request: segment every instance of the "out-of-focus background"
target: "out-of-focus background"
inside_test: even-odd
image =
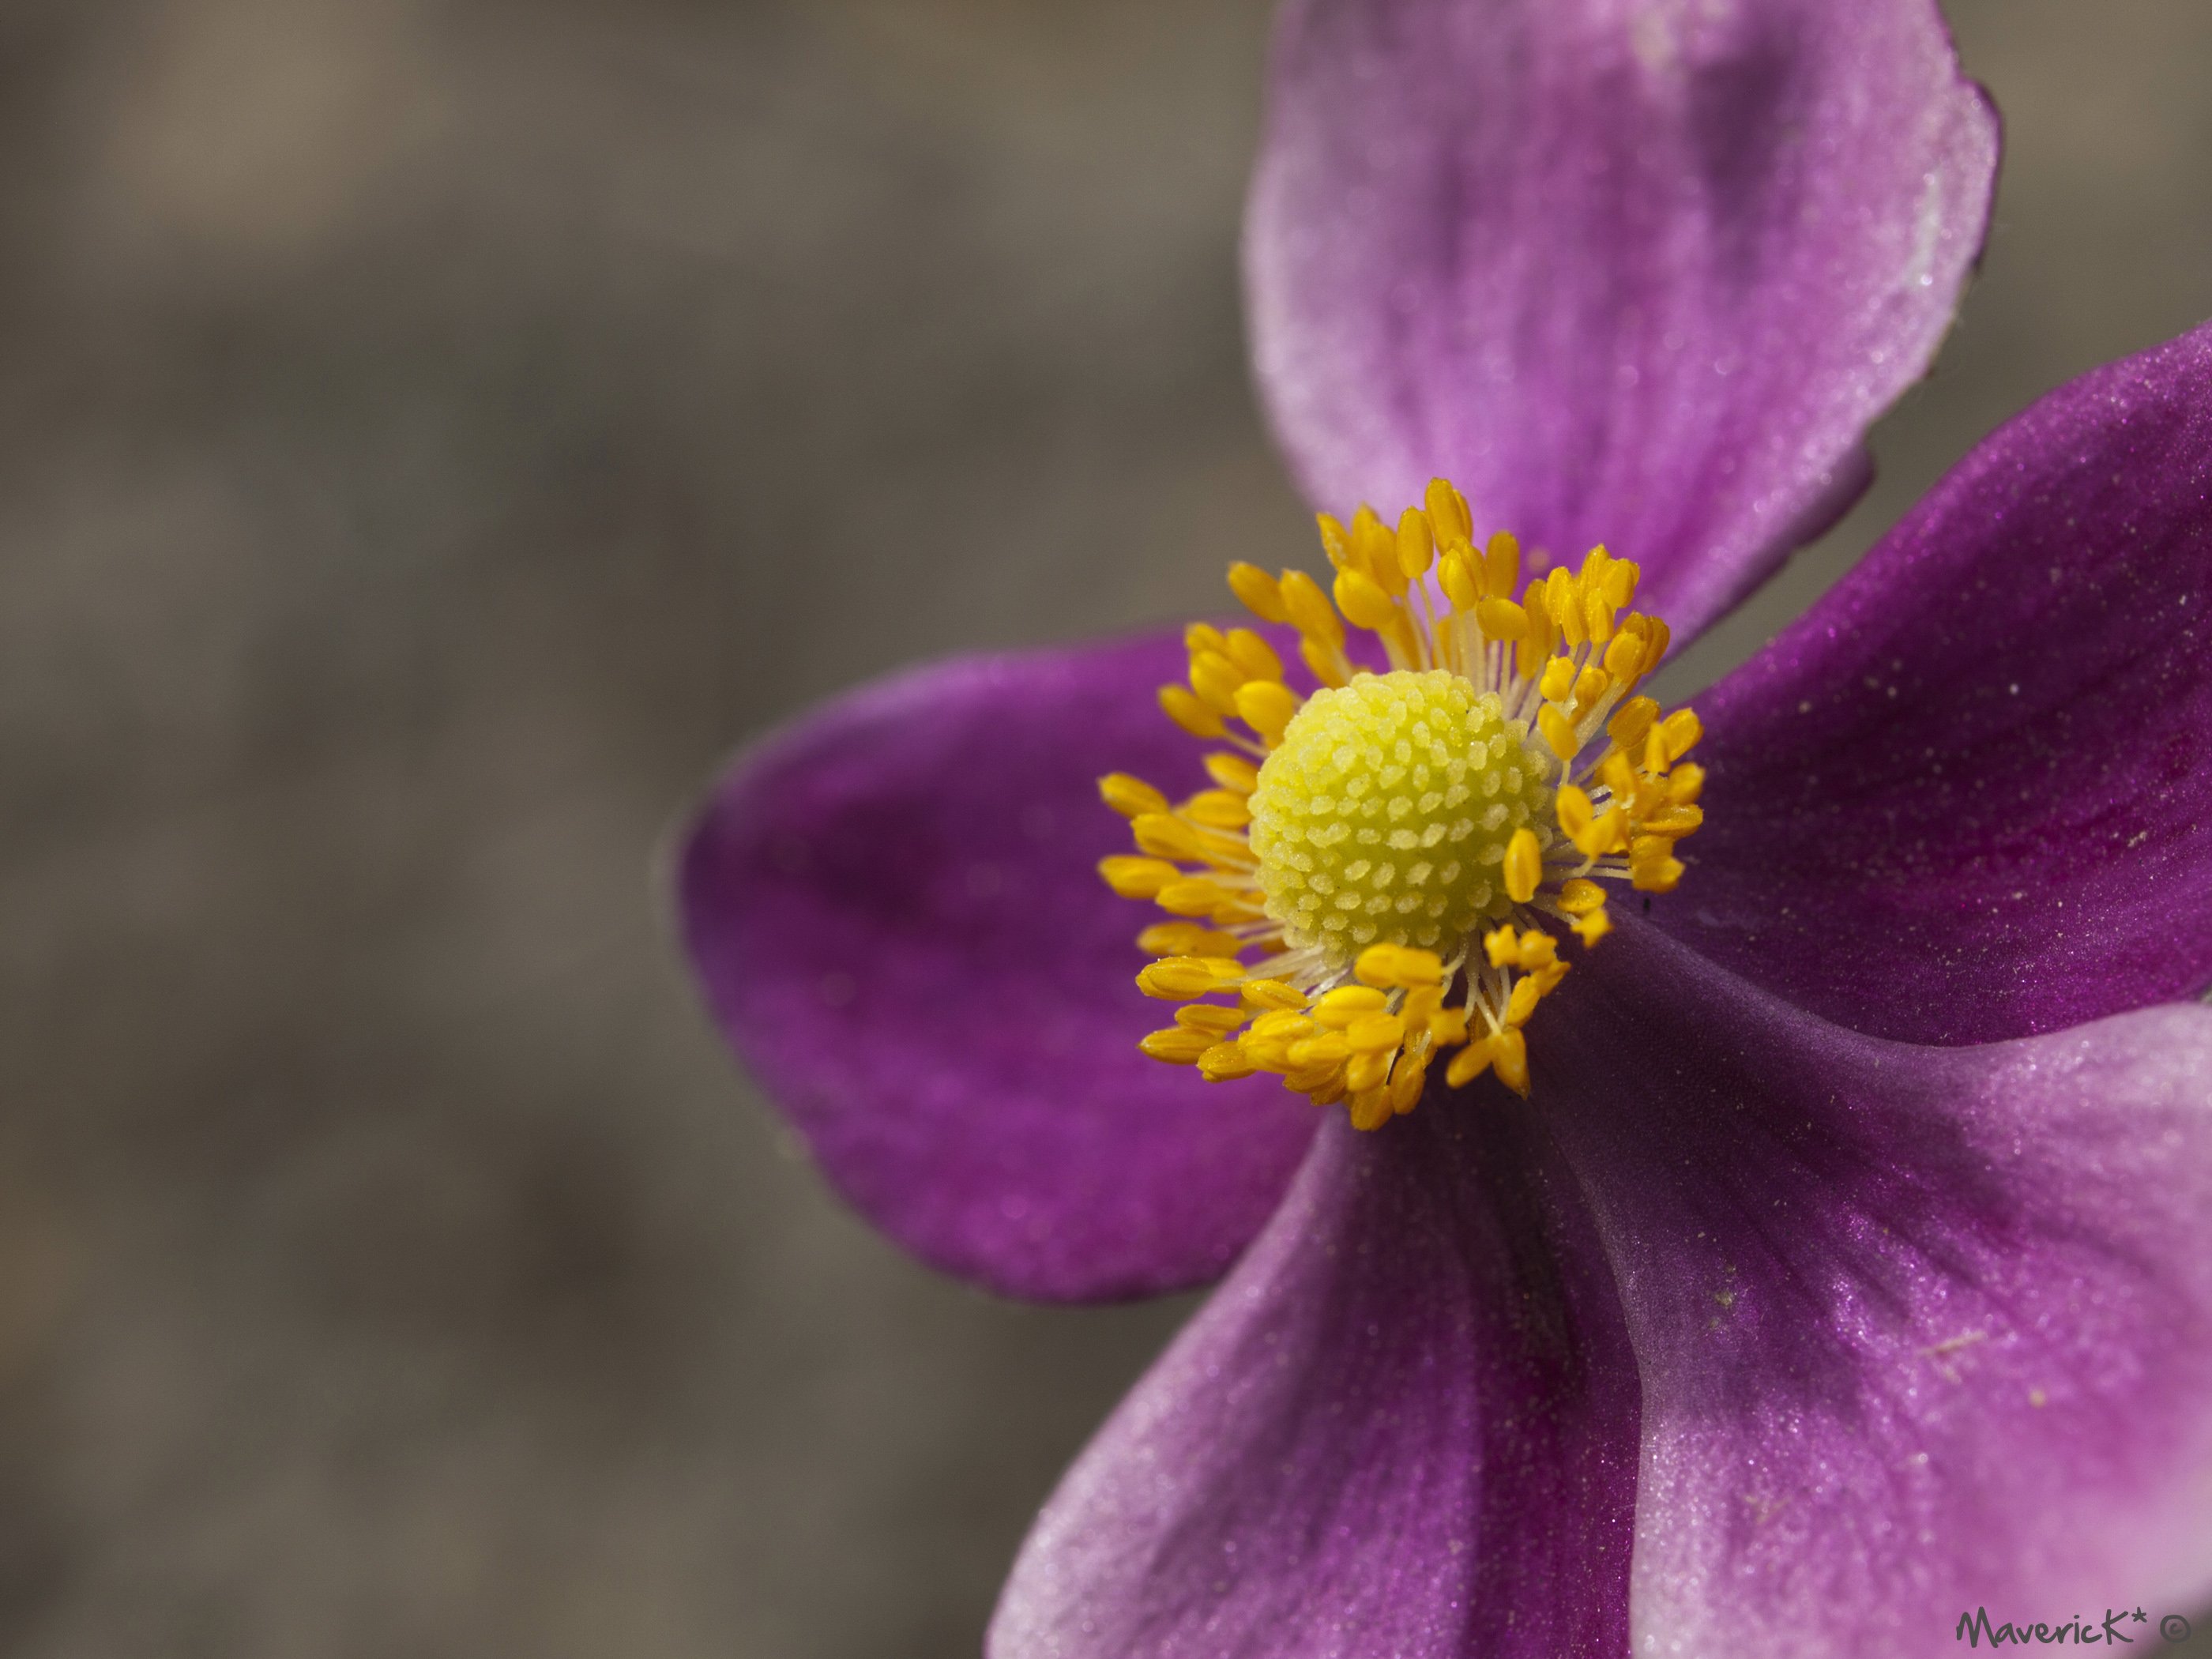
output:
[[[0,14],[0,1651],[38,1658],[617,1656],[629,1659],[967,1659],[1018,1537],[1059,1469],[1189,1305],[1060,1313],[1000,1306],[910,1266],[830,1200],[719,1048],[672,950],[659,870],[677,817],[726,748],[828,692],[921,657],[1160,622],[1217,605],[1224,558],[1304,559],[1310,534],[1259,428],[1243,367],[1233,252],[1268,9],[1259,0],[8,0]],[[1964,58],[2005,106],[2010,147],[1988,264],[1936,375],[1880,433],[1883,479],[1863,507],[1693,659],[1709,678],[1817,591],[1988,426],[2066,377],[2212,315],[2212,10],[2200,0],[1956,0]]]

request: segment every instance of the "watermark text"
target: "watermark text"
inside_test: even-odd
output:
[[[2013,1620],[1992,1621],[1985,1607],[1960,1613],[1954,1638],[1971,1648],[2037,1645],[2134,1644],[2139,1636],[2148,1638],[2149,1621],[2149,1615],[2140,1607],[2132,1609],[2106,1610],[2101,1623],[2084,1613],[2061,1623]],[[2166,1614],[2158,1620],[2157,1633],[2161,1641],[2176,1644],[2187,1638],[2191,1632],[2190,1621],[2178,1614]]]

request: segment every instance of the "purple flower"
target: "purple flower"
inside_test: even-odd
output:
[[[992,1629],[998,1659],[1464,1655],[1906,1655],[1951,1650],[1960,1612],[2095,1627],[2108,1606],[2188,1607],[2212,1594],[2212,1257],[2194,1233],[2211,1206],[2212,892],[2212,336],[2202,331],[2066,386],[1993,435],[1810,613],[1701,701],[1705,821],[1680,890],[1621,913],[1527,1028],[1530,1096],[1444,1085],[1370,1135],[1258,1076],[1212,1085],[1136,1051],[1148,1019],[1128,908],[1093,873],[1127,831],[1095,799],[1102,772],[1202,790],[1200,746],[1159,718],[1152,689],[1184,666],[1176,639],[940,665],[852,695],[755,749],[708,804],[680,872],[685,933],[716,1013],[842,1192],[916,1255],[1002,1292],[1061,1301],[1130,1297],[1230,1276],[1070,1471],[1022,1552]],[[1294,0],[1283,21],[1246,247],[1258,372],[1286,453],[1317,503],[1404,502],[1448,471],[1483,521],[1558,550],[1604,542],[1642,565],[1641,604],[1691,635],[1837,514],[1863,482],[1863,429],[1930,359],[1984,234],[1997,149],[1994,112],[1959,73],[1932,0]]]

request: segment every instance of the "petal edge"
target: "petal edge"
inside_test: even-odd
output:
[[[1994,106],[1959,70],[1946,27],[1931,0],[1727,0],[1695,8],[1606,0],[1295,0],[1279,21],[1266,134],[1248,210],[1244,261],[1257,374],[1276,431],[1310,499],[1340,512],[1362,498],[1393,512],[1437,471],[1455,478],[1480,522],[1570,559],[1599,541],[1644,567],[1644,598],[1686,641],[1838,512],[1863,479],[1863,430],[1931,361],[1986,234],[1999,142]]]
[[[896,1241],[933,1265],[1006,1294],[1052,1301],[1109,1299],[1180,1289],[1218,1276],[1272,1212],[1312,1133],[1313,1109],[1265,1079],[1215,1086],[1140,1055],[1134,1044],[1163,1012],[1133,988],[1145,908],[1107,891],[1094,868],[1100,855],[1126,850],[1127,828],[1097,799],[1096,777],[1118,767],[1147,773],[1170,790],[1203,787],[1200,746],[1160,718],[1152,691],[1182,668],[1178,641],[1158,637],[1077,651],[960,659],[905,674],[848,695],[765,740],[736,763],[706,802],[682,855],[677,899],[690,956],[716,1018],[843,1195]]]

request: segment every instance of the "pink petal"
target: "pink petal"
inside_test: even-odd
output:
[[[1066,1477],[1023,1548],[986,1644],[992,1659],[1436,1659],[1449,1656],[1624,1656],[1636,1424],[1634,1380],[1613,1299],[1573,1185],[1534,1115],[1488,1101],[1480,1112],[1428,1105],[1377,1135],[1358,1135],[1336,1113],[1270,1227]]]
[[[1599,542],[1644,566],[1644,600],[1686,638],[1747,592],[1784,555],[1830,522],[1865,483],[1863,431],[1932,359],[1984,236],[1998,152],[1995,111],[1960,73],[1931,0],[1716,0],[1693,7],[1592,0],[1292,0],[1276,40],[1269,116],[1247,224],[1246,263],[1256,370],[1277,429],[1310,500],[1339,513],[1364,500],[1394,514],[1440,472],[1462,484],[1483,532],[1503,527],[1563,558]]]
[[[1683,848],[1695,868],[1656,917],[1698,950],[1795,1001],[1857,1029],[1920,1042],[1972,1042],[2048,1030],[2195,993],[2212,981],[2212,328],[2063,386],[1986,441],[1863,562],[1774,644],[1698,702],[1706,726],[1706,825]]]
[[[1136,933],[1159,913],[1111,894],[1095,870],[1102,855],[1130,850],[1127,826],[1098,800],[1097,777],[1129,769],[1178,794],[1206,787],[1200,745],[1160,715],[1153,690],[1184,671],[1179,642],[1164,637],[1077,651],[957,660],[878,684],[816,711],[742,757],[705,805],[683,857],[679,897],[684,936],[709,1001],[725,1031],[844,1196],[895,1239],[929,1262],[1006,1293],[1054,1301],[1109,1298],[1182,1288],[1220,1273],[1273,1212],[1313,1131],[1314,1109],[1267,1078],[1216,1086],[1141,1055],[1135,1044],[1172,1012],[1135,990]]]
[[[1969,1048],[1919,1048],[1855,1035],[1789,1008],[1631,921],[1574,971],[1532,1027],[1533,1096],[1588,1193],[1620,1289],[1644,1390],[1632,1619],[1638,1656],[1911,1656],[1954,1652],[1960,1613],[1985,1604],[1994,1620],[2059,1624],[2112,1607],[2193,1609],[2212,1594],[2212,1261],[2199,1237],[2212,1205],[2212,1011],[2192,1006],[2143,1011],[2056,1035]]]

